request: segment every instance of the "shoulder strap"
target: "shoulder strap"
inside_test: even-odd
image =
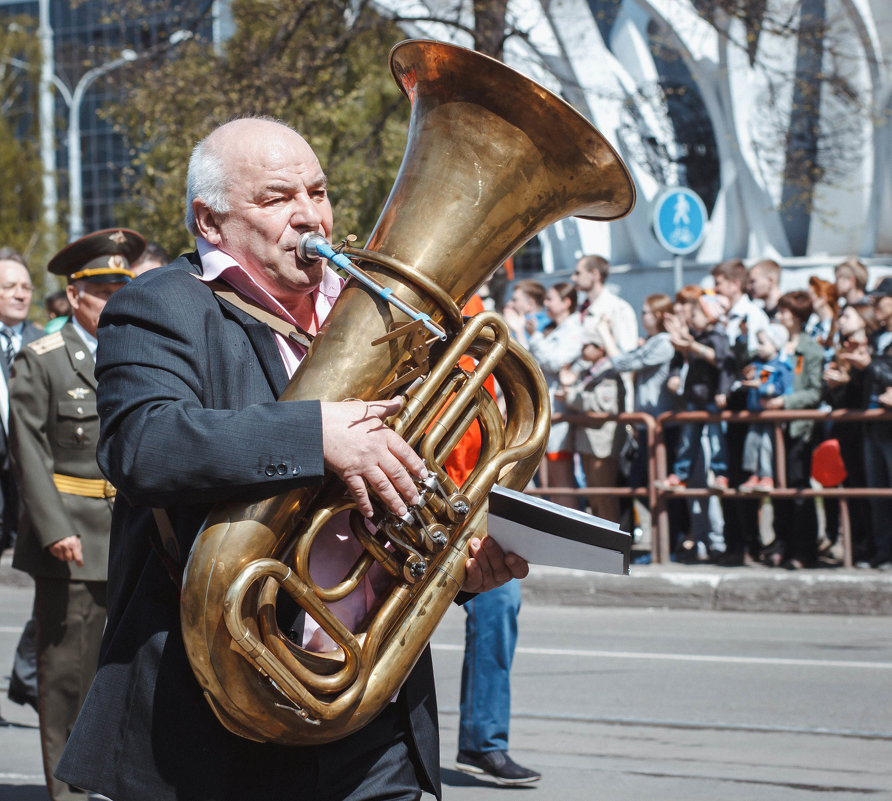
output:
[[[304,347],[309,348],[313,340],[313,336],[301,328],[281,319],[254,301],[239,293],[227,284],[221,281],[211,281],[206,283],[216,295],[255,319],[267,325],[278,333]]]
[[[162,561],[171,579],[178,589],[182,589],[182,581],[184,566],[182,560],[178,541],[169,516],[166,510],[162,508],[153,508],[152,512],[158,529],[159,539],[150,538],[152,546]]]

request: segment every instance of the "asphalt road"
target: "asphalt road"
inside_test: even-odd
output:
[[[454,771],[464,612],[451,609],[433,642],[441,711],[441,746],[445,801],[493,801],[508,797],[545,801],[600,798],[609,801],[798,801],[803,798],[892,800],[892,619],[880,616],[847,616],[638,609],[551,607],[527,603],[521,613],[521,632],[513,674],[514,709],[510,750],[515,759],[544,773],[540,783],[524,788],[503,788]],[[43,787],[36,717],[32,710],[13,705],[4,697],[8,667],[0,672],[0,711],[13,725],[0,728],[0,801],[41,801],[47,797]],[[0,665],[7,666],[31,602],[29,587],[0,586]]]
[[[543,779],[528,789],[496,787],[455,771],[458,694],[464,621],[461,610],[451,610],[433,641],[441,716],[441,749],[446,801],[475,801],[516,795],[531,799],[604,799],[608,801],[750,801],[825,798],[839,801],[892,798],[892,623],[888,617],[753,614],[721,612],[526,606],[521,613],[521,632],[512,677],[513,710],[510,749],[515,761],[542,771]]]

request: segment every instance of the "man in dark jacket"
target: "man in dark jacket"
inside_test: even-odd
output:
[[[0,357],[0,370],[2,377],[0,384],[0,486],[0,552],[15,545],[18,522],[18,494],[9,457],[8,437],[9,427],[9,391],[15,354],[25,345],[42,336],[44,332],[40,327],[27,320],[33,292],[33,287],[26,261],[22,255],[10,247],[1,247],[0,252],[0,343],[2,350]],[[17,646],[9,681],[8,696],[14,703],[37,705],[36,658],[34,640],[34,618],[27,622]]]
[[[56,775],[119,801],[302,799],[419,799],[423,789],[439,794],[436,705],[429,651],[424,652],[396,698],[364,729],[330,744],[298,748],[253,742],[230,733],[217,720],[190,668],[183,639],[177,589],[157,543],[161,534],[151,509],[164,507],[178,551],[187,554],[211,506],[222,502],[259,500],[320,482],[326,470],[344,480],[361,514],[372,514],[366,481],[391,511],[399,515],[419,499],[414,477],[426,474],[425,464],[382,419],[398,410],[400,401],[277,401],[340,291],[340,280],[321,262],[302,258],[297,244],[305,232],[331,239],[332,217],[324,174],[310,146],[289,127],[264,119],[240,119],[215,129],[193,152],[187,183],[187,223],[199,250],[144,275],[115,297],[103,316],[98,374],[102,432],[98,455],[104,472],[118,489],[111,538],[108,623],[97,675]],[[472,540],[464,590],[484,591],[528,572],[526,563],[489,541]],[[324,561],[341,556],[339,545]],[[276,317],[275,330],[263,321]]]
[[[102,476],[96,458],[99,423],[95,397],[94,357],[99,314],[108,298],[131,278],[128,261],[140,254],[145,241],[134,232],[115,229],[93,233],[67,246],[50,261],[49,271],[68,277],[67,295],[73,310],[71,320],[60,330],[29,343],[17,356],[11,394],[11,453],[22,502],[22,513],[13,566],[30,574],[35,580],[34,611],[38,673],[38,706],[45,771],[50,798],[57,801],[84,797],[52,775],[96,668],[104,624],[108,544],[114,489]]]

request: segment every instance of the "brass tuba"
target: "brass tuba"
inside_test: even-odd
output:
[[[181,620],[188,658],[214,712],[229,730],[247,738],[297,746],[330,742],[362,728],[397,693],[462,585],[470,537],[486,534],[487,495],[495,482],[521,490],[533,475],[544,451],[551,416],[547,390],[541,371],[526,351],[514,344],[500,315],[482,312],[464,325],[460,309],[499,265],[534,234],[568,215],[608,221],[627,215],[634,204],[634,189],[626,168],[611,146],[587,120],[550,92],[494,59],[442,42],[411,40],[396,45],[390,55],[391,72],[412,106],[407,148],[395,185],[365,249],[345,249],[361,268],[411,307],[425,313],[448,333],[445,344],[430,338],[407,317],[354,281],[349,282],[281,399],[368,400],[405,393],[406,405],[388,422],[424,457],[433,475],[419,488],[423,502],[400,520],[378,505],[373,530],[365,524],[338,479],[249,505],[234,503],[213,509],[192,547],[182,587]],[[319,532],[339,512],[363,547],[353,567],[335,586],[318,586],[309,573],[310,550]],[[276,623],[276,600],[284,591],[337,643],[332,653],[313,653],[288,640]],[[358,631],[349,631],[328,606],[352,592],[373,566],[386,576],[389,589],[379,595]],[[479,424],[483,448],[475,469],[461,487],[454,485],[441,465],[473,421]],[[504,396],[505,416],[482,384],[492,373]],[[478,361],[472,373],[456,367],[465,353]]]

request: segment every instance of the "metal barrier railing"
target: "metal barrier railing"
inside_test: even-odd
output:
[[[770,423],[774,425],[776,485],[773,490],[760,492],[759,496],[784,498],[825,497],[839,498],[840,504],[840,526],[843,545],[843,565],[850,568],[853,562],[850,518],[846,499],[880,497],[892,497],[892,488],[846,487],[790,488],[786,487],[786,450],[781,424],[797,420],[813,420],[827,422],[892,421],[892,410],[877,409],[865,410],[807,410],[767,410],[760,412],[739,411],[707,412],[669,412],[655,418],[643,413],[606,414],[602,413],[557,414],[552,418],[556,422],[564,421],[576,425],[596,428],[609,421],[645,427],[647,454],[647,487],[547,487],[547,462],[543,464],[541,475],[545,486],[527,489],[528,493],[538,495],[556,494],[581,496],[608,495],[645,498],[650,508],[653,534],[651,548],[652,561],[660,563],[668,562],[670,555],[670,534],[666,500],[686,497],[695,498],[719,494],[724,498],[753,499],[753,495],[736,489],[718,490],[707,487],[690,487],[672,490],[660,488],[655,484],[668,476],[664,430],[666,426],[724,421],[730,423]]]

